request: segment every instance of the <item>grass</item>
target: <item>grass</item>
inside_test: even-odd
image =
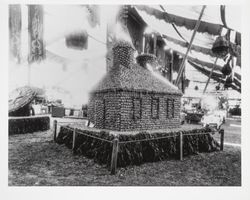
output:
[[[184,161],[175,160],[171,160],[152,163],[148,163],[138,166],[132,166],[125,168],[120,168],[116,175],[110,175],[110,171],[104,166],[96,164],[93,160],[77,155],[73,156],[71,151],[63,145],[55,144],[52,139],[52,131],[46,131],[30,134],[9,136],[9,186],[88,186],[166,186],[241,186],[241,149],[226,146],[223,152],[203,153],[194,156],[184,157]]]

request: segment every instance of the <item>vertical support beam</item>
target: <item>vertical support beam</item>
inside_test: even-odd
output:
[[[57,120],[54,120],[53,123],[53,130],[54,138],[54,142],[56,142],[57,134]]]
[[[180,132],[180,159],[182,162],[183,158],[183,134],[184,133]]]
[[[154,35],[154,48],[153,46],[154,50],[153,48],[154,52],[153,50],[155,56],[158,56],[156,55],[157,51],[157,36],[155,32]]]
[[[196,23],[192,36],[190,41],[185,55],[182,61],[178,74],[177,78],[175,82],[175,84],[177,87],[180,80],[183,70],[184,69],[186,60],[189,52],[192,46],[193,41],[195,36],[200,24],[202,16],[206,7],[207,6],[203,6],[201,11],[200,14],[200,15]]]
[[[208,85],[210,81],[212,75],[215,67],[218,60],[218,57],[216,57],[214,64],[213,62],[213,67],[212,68],[209,76],[204,89],[203,91],[203,95],[205,93]]]
[[[184,70],[183,71],[181,79],[182,77],[181,88],[183,95],[185,92],[185,84],[184,86],[185,80],[184,82],[185,78],[185,67],[184,65]]]
[[[142,49],[142,53],[146,52],[145,51],[145,41],[146,39],[144,34],[143,33],[143,38]]]
[[[73,152],[75,148],[76,136],[76,128],[74,128],[73,133],[73,137],[72,146],[72,150]]]
[[[150,36],[149,35],[145,35],[145,45],[147,55],[149,52],[150,46],[149,48],[150,40]]]
[[[115,139],[113,141],[113,147],[111,161],[111,173],[112,175],[116,174],[117,163],[118,151],[119,146],[118,146],[119,144],[118,143],[119,141],[117,137],[115,137]]]
[[[174,56],[173,51],[171,48],[170,53],[171,58],[169,59],[171,59],[170,66],[170,81],[172,84],[173,80],[173,75],[174,61]]]
[[[223,151],[224,147],[224,129],[222,129],[219,131],[220,135],[220,150]]]

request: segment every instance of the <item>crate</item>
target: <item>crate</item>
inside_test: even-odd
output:
[[[65,108],[61,107],[52,107],[52,117],[64,117],[65,115]]]

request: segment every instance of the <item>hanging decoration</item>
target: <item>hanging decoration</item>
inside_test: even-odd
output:
[[[220,91],[220,84],[218,86],[217,84],[215,88],[217,92],[219,89]]]
[[[21,18],[21,5],[9,5],[9,36],[10,54],[10,58],[16,59],[17,63],[20,63],[21,57],[21,48],[21,29],[22,23]]]
[[[230,64],[230,62],[232,58],[232,56],[230,56],[226,64],[223,66],[221,70],[222,74],[226,76],[231,74],[232,72],[232,68]]]
[[[196,59],[189,57],[188,60],[189,61],[192,63],[196,64],[197,65],[206,67],[209,71],[210,70],[213,68],[213,64],[211,63],[206,62]],[[216,65],[215,64],[214,70],[216,73],[222,70],[220,69],[224,66]],[[238,73],[236,72],[234,73],[237,78],[237,79],[241,80],[241,75]],[[230,55],[229,56],[230,58]]]
[[[43,6],[41,5],[28,5],[28,22],[29,42],[29,55],[28,59],[29,63],[35,62],[39,62],[45,58],[45,49],[43,35],[44,28],[43,19]]]
[[[228,54],[229,50],[229,42],[225,36],[218,36],[215,41],[212,48],[212,51],[217,57],[222,58],[226,56]]]
[[[232,77],[233,76],[228,76],[225,81],[224,88],[227,89],[230,87],[233,82]]]
[[[217,92],[218,91],[221,89],[221,85],[222,79],[221,80],[220,78],[219,83],[215,88]]]
[[[151,54],[143,53],[145,54],[138,55],[136,58],[137,63],[139,63],[139,65],[145,67],[146,69],[146,65],[149,64],[154,67],[160,69],[161,66],[159,64],[155,55]]]
[[[239,45],[233,45],[231,42],[229,45],[229,53],[233,56],[238,57],[236,58],[240,59],[241,53],[241,46]],[[240,62],[240,61],[241,60],[237,61]]]
[[[191,61],[188,61],[188,63],[203,74],[207,76],[209,76],[210,72],[210,71],[196,64]],[[211,78],[216,81],[221,82],[223,84],[225,84],[225,79],[224,81],[225,76],[222,74],[216,73],[218,72],[213,72]],[[235,77],[234,80],[235,81],[231,84],[230,85],[231,88],[239,92],[241,92],[241,83],[239,79],[238,81]]]
[[[65,43],[66,41],[66,45],[68,48],[77,49],[75,50],[80,50],[87,49],[88,47],[88,33],[85,31],[80,31],[82,32],[72,33],[66,36]]]

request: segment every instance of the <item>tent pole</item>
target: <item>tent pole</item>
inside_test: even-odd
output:
[[[174,53],[171,49],[170,51],[171,60],[170,65],[170,81],[172,84],[173,80],[173,67],[174,69],[173,65],[174,59],[174,54],[172,53]]]
[[[153,52],[156,57],[157,55],[156,56],[157,52],[157,36],[154,32],[154,39],[153,37],[154,41],[153,39],[154,43]]]
[[[200,11],[200,15],[196,23],[191,39],[189,44],[185,55],[182,61],[178,74],[177,78],[175,82],[175,84],[177,87],[180,80],[183,70],[184,69],[186,60],[189,52],[192,46],[193,41],[195,36],[200,24],[202,16],[206,7],[205,4],[202,8],[201,13]]]
[[[208,85],[210,81],[212,75],[218,59],[218,57],[216,57],[215,61],[212,68],[209,76],[204,89],[203,91],[203,95],[205,93]]]

